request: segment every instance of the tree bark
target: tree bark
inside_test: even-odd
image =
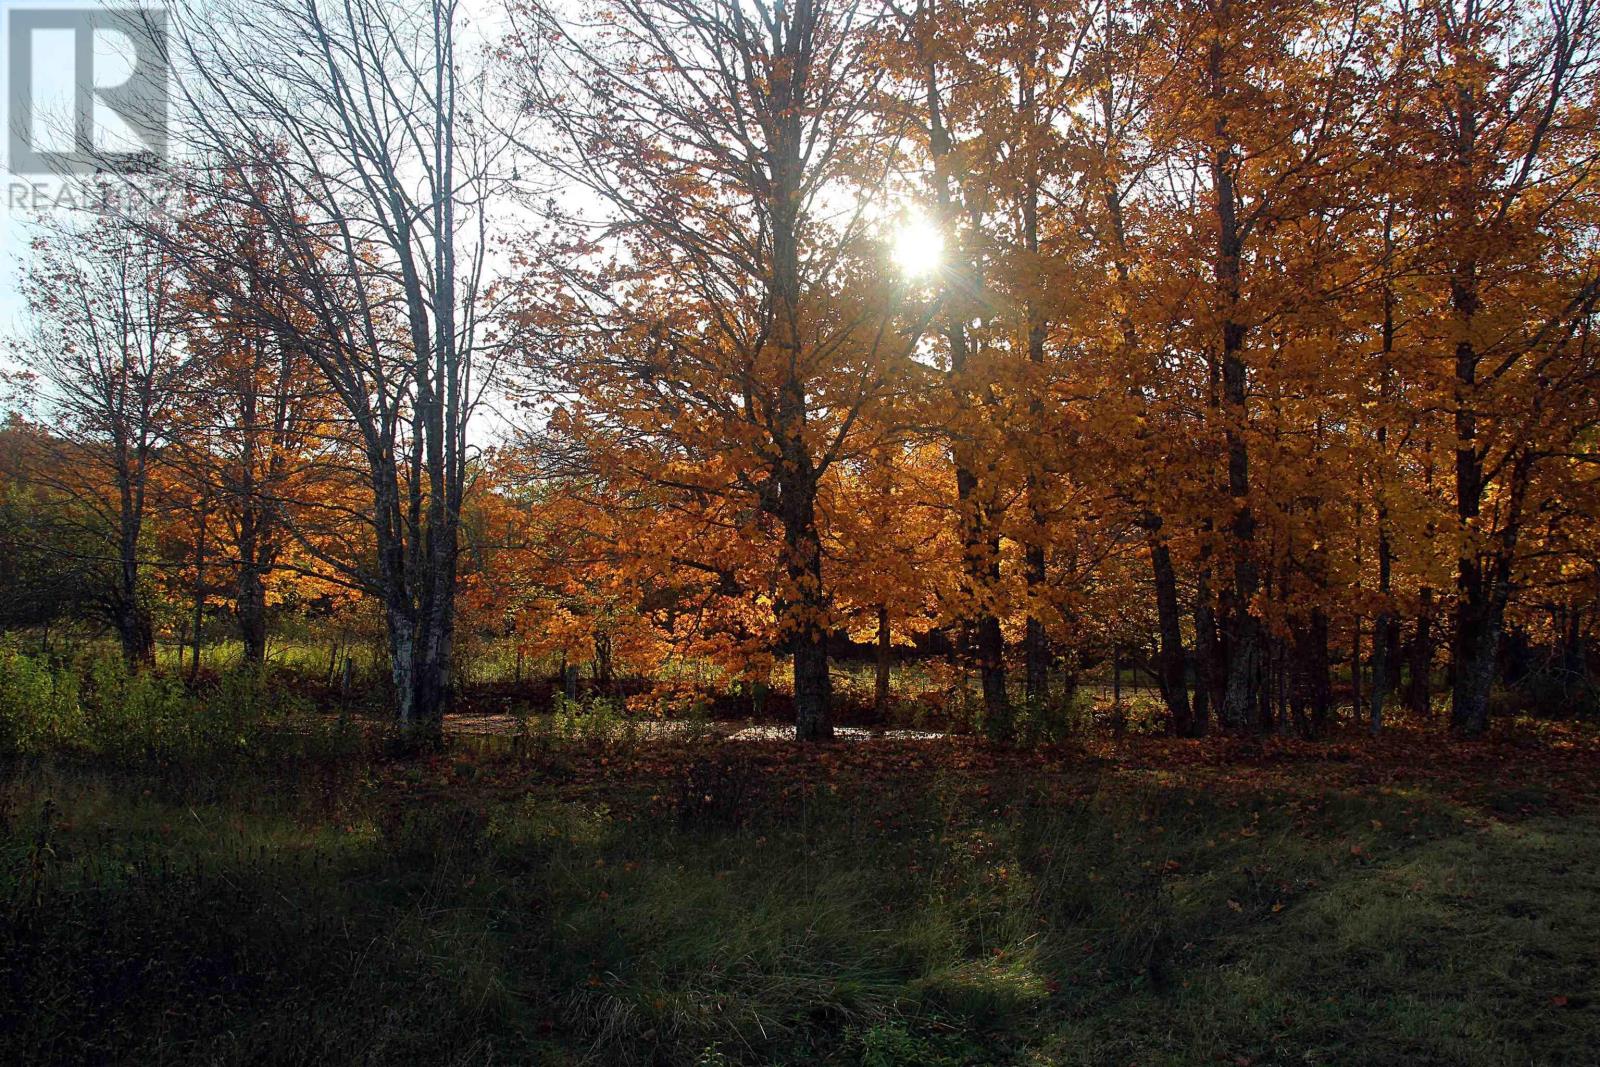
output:
[[[1198,577],[1193,613],[1195,630],[1196,685],[1193,703],[1192,731],[1196,736],[1203,735],[1209,727],[1211,708],[1218,707],[1222,688],[1218,630],[1210,589],[1210,571],[1203,567]]]
[[[1412,712],[1423,717],[1429,716],[1431,708],[1431,676],[1434,653],[1431,630],[1432,588],[1424,587],[1420,590],[1419,609],[1409,649],[1409,672],[1407,696],[1407,703]]]
[[[1162,519],[1152,513],[1146,517],[1145,527],[1147,531],[1154,581],[1159,630],[1158,679],[1163,700],[1171,720],[1171,731],[1178,736],[1189,737],[1195,735],[1195,723],[1189,699],[1176,576],[1169,547],[1159,532]]]
[[[253,565],[245,565],[241,570],[238,586],[236,607],[237,619],[242,641],[244,661],[250,665],[259,666],[265,662],[267,639],[266,603],[265,586],[259,569]]]
[[[1331,699],[1330,659],[1328,646],[1329,628],[1326,614],[1319,607],[1294,628],[1293,664],[1290,681],[1290,699],[1297,727],[1310,736],[1320,736],[1326,729],[1329,718]]]
[[[879,605],[877,616],[877,633],[876,649],[877,653],[875,677],[874,710],[881,717],[887,713],[889,704],[892,661],[892,636],[889,611],[887,605]]]
[[[821,550],[816,524],[815,501],[809,480],[801,480],[784,491],[783,510],[787,587],[779,605],[780,625],[789,643],[793,660],[796,740],[823,741],[833,738],[831,678],[829,672],[829,604],[824,592]]]
[[[1374,736],[1382,730],[1385,703],[1398,670],[1395,653],[1398,640],[1398,624],[1393,612],[1391,583],[1393,550],[1389,535],[1389,515],[1384,473],[1381,467],[1375,485],[1378,545],[1379,592],[1383,604],[1375,622],[1373,648],[1373,669],[1370,728]],[[1383,362],[1380,392],[1385,411],[1380,412],[1380,420],[1385,419],[1392,389],[1392,362],[1396,333],[1394,292],[1386,275],[1383,289],[1382,354]],[[1393,253],[1393,208],[1385,213],[1384,230],[1385,268]],[[1380,464],[1387,463],[1388,432],[1386,422],[1380,421],[1376,433]]]
[[[144,606],[139,571],[138,543],[142,526],[142,485],[137,493],[125,493],[120,536],[119,586],[115,595],[114,620],[125,661],[130,668],[153,666],[155,661],[153,628],[148,609]]]
[[[1216,227],[1215,276],[1221,315],[1222,409],[1227,458],[1227,488],[1235,507],[1231,523],[1233,578],[1223,615],[1229,628],[1225,694],[1220,714],[1223,724],[1234,730],[1250,729],[1256,722],[1263,679],[1262,632],[1252,606],[1260,584],[1254,541],[1256,522],[1250,503],[1249,453],[1246,438],[1248,419],[1247,370],[1243,356],[1246,326],[1235,317],[1241,294],[1242,233],[1236,216],[1235,151],[1226,126],[1226,113],[1219,113],[1215,127],[1216,144],[1211,163],[1213,206]],[[1220,25],[1210,44],[1209,67],[1212,95],[1220,99],[1222,87],[1223,46]]]
[[[149,613],[142,605],[132,601],[123,601],[117,605],[115,623],[125,663],[131,668],[153,667],[155,661],[153,628]]]
[[[200,666],[203,621],[206,602],[206,591],[205,578],[207,509],[203,504],[197,517],[198,526],[195,544],[195,563],[196,573],[191,623],[192,657],[189,679],[191,686],[197,678]],[[179,664],[181,670],[182,657],[180,652]]]
[[[1363,671],[1362,648],[1363,625],[1361,616],[1357,615],[1353,620],[1350,656],[1350,674],[1352,690],[1352,716],[1358,723],[1364,717],[1365,699],[1363,689]]]
[[[1451,304],[1461,336],[1455,347],[1455,480],[1458,525],[1457,594],[1452,641],[1452,728],[1462,736],[1477,737],[1487,730],[1489,695],[1493,677],[1495,645],[1499,621],[1495,614],[1482,549],[1478,542],[1478,524],[1486,481],[1477,442],[1477,421],[1472,399],[1476,389],[1478,356],[1470,334],[1479,305],[1476,263],[1469,260],[1455,264],[1451,279]],[[1463,166],[1471,147],[1463,148]]]
[[[1045,706],[1049,699],[1048,673],[1050,660],[1050,644],[1042,621],[1031,613],[1026,621],[1024,644],[1025,696],[1029,706],[1037,709]],[[1040,590],[1045,584],[1045,557],[1043,548],[1029,547],[1025,562],[1028,585]]]

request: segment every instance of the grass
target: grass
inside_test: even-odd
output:
[[[48,757],[9,761],[0,797],[0,1062],[27,1063],[1106,1064],[1567,1064],[1591,1062],[1600,1025],[1600,831],[1591,736],[1567,733],[1534,751],[1510,744],[1419,754],[1418,741],[1354,748],[1275,742],[1243,754],[1212,744],[1130,741],[1123,747],[1008,755],[969,741],[864,743],[799,754],[790,745],[689,740],[617,745],[568,738],[525,752],[495,738],[424,761],[387,762],[362,749],[337,763],[298,758],[193,768]]]

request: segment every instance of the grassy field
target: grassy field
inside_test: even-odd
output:
[[[426,759],[387,759],[375,745],[308,750],[228,764],[35,758],[7,762],[0,791],[0,1057],[5,1063],[1186,1064],[1575,1064],[1595,1062],[1600,1043],[1600,781],[1594,733],[1568,729],[1462,747],[1403,731],[1378,742],[1172,742],[1136,738],[1024,754],[999,752],[971,741],[863,742],[813,752],[768,742],[481,738]]]

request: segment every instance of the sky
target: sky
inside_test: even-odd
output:
[[[33,71],[26,87],[34,101],[34,121],[26,131],[13,115],[13,99],[22,87],[13,69],[11,32],[14,15],[21,11],[94,9],[99,4],[29,0],[0,0],[0,12],[5,16],[0,31],[0,112],[6,132],[16,128],[36,149],[71,149],[70,120],[76,72],[72,29],[41,29],[29,35]],[[60,208],[63,178],[17,171],[8,136],[1,141],[0,194],[0,335],[10,335],[25,326],[25,308],[20,291],[23,263],[36,221],[35,207],[43,205],[55,213],[66,209]],[[132,42],[104,31],[93,34],[92,84],[100,87],[117,85],[126,80],[133,63]],[[132,130],[96,98],[92,127],[97,147],[113,150],[138,144]]]
[[[26,206],[44,204],[43,218],[50,223],[72,223],[72,209],[57,206],[62,197],[63,180],[54,176],[17,172],[10,157],[9,138],[0,138],[0,339],[26,326],[26,309],[21,286],[29,243],[37,228],[37,213]],[[71,149],[71,119],[75,77],[82,74],[74,61],[73,30],[37,30],[30,35],[34,75],[29,86],[34,101],[32,129],[22,134],[38,149]],[[10,30],[14,13],[40,9],[96,10],[110,3],[126,7],[141,0],[0,0],[0,117],[0,130],[13,130],[11,98],[16,92],[12,75]],[[94,33],[89,77],[96,88],[114,87],[125,81],[134,63],[133,41],[125,36],[99,31]],[[482,48],[490,37],[497,37],[504,27],[503,0],[461,0],[461,39],[470,46]],[[91,127],[97,148],[112,150],[143,147],[136,133],[96,96]],[[159,7],[159,0],[142,0],[146,6]]]

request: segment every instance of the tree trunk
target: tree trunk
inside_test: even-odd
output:
[[[1481,736],[1487,729],[1489,700],[1494,674],[1494,655],[1498,626],[1487,605],[1481,602],[1482,592],[1476,592],[1459,600],[1456,611],[1452,647],[1453,672],[1451,722],[1455,732],[1467,737]],[[1464,589],[1482,582],[1475,566],[1459,574]]]
[[[153,666],[155,661],[153,628],[148,610],[144,607],[139,576],[139,559],[138,544],[142,527],[143,486],[137,491],[123,488],[119,537],[120,560],[119,583],[115,596],[114,619],[125,661],[130,668]]]
[[[889,706],[892,658],[892,637],[889,611],[886,605],[880,605],[877,614],[877,650],[874,703],[874,710],[881,717],[886,714]]]
[[[1461,736],[1481,737],[1488,729],[1490,696],[1495,675],[1496,653],[1502,628],[1511,575],[1511,557],[1520,493],[1520,472],[1513,470],[1504,541],[1494,550],[1473,560],[1473,566],[1462,571],[1473,594],[1458,599],[1452,658],[1454,664],[1452,683],[1452,726]]]
[[[984,699],[986,732],[993,740],[1010,741],[1014,733],[1014,723],[1007,690],[1003,635],[998,617],[986,613],[979,621],[976,628],[976,644]]]
[[[205,568],[206,524],[207,514],[203,506],[198,517],[198,531],[195,545],[196,565],[196,576],[192,609],[191,635],[192,641],[192,661],[189,673],[189,681],[191,685],[197,680],[200,664],[203,619],[206,601]],[[182,658],[180,651],[179,664],[181,670]]]
[[[1487,728],[1489,694],[1493,676],[1497,621],[1493,616],[1483,557],[1477,540],[1485,477],[1476,438],[1476,416],[1473,404],[1478,356],[1470,336],[1463,336],[1455,346],[1455,479],[1458,524],[1457,597],[1452,638],[1452,729],[1466,737],[1480,736]],[[1476,262],[1466,261],[1457,264],[1451,276],[1451,302],[1461,333],[1468,334],[1479,306]]]
[[[1582,680],[1586,675],[1585,664],[1583,634],[1583,608],[1575,603],[1566,607],[1561,647],[1561,663],[1563,670],[1569,674],[1573,680]]]
[[[1373,651],[1373,684],[1370,728],[1374,736],[1381,731],[1385,703],[1397,674],[1398,623],[1394,616],[1391,585],[1392,549],[1389,534],[1389,519],[1384,467],[1380,468],[1375,484],[1378,541],[1379,591],[1383,604],[1375,623]],[[1376,433],[1380,462],[1386,465],[1388,437],[1386,418],[1391,399],[1393,375],[1393,357],[1396,336],[1395,297],[1390,279],[1386,273],[1383,286],[1382,354],[1383,362],[1380,386],[1380,420]],[[1394,246],[1393,222],[1394,210],[1392,205],[1385,210],[1383,233],[1384,259],[1386,270],[1392,259]]]
[[[420,643],[423,653],[412,678],[417,693],[413,704],[414,714],[423,734],[438,739],[442,734],[442,718],[449,705],[451,694],[451,658],[453,639],[453,618],[442,617],[454,604],[435,602],[430,623]]]
[[[1029,706],[1036,709],[1045,706],[1049,700],[1048,675],[1050,656],[1049,643],[1043,623],[1036,615],[1030,614],[1027,619],[1024,637],[1025,687],[1026,700]],[[1025,561],[1028,585],[1036,590],[1042,589],[1045,581],[1045,554],[1041,547],[1029,547]]]
[[[831,684],[827,633],[821,627],[796,636],[793,654],[793,666],[795,682],[796,738],[802,741],[827,741],[833,738],[831,715]]]
[[[386,613],[392,683],[395,691],[397,719],[402,732],[410,732],[417,727],[417,696],[414,680],[417,664],[413,623],[406,608],[391,605]]]
[[[1352,717],[1358,724],[1363,717],[1365,704],[1362,681],[1363,662],[1361,650],[1363,629],[1361,616],[1357,615],[1353,621],[1352,642],[1350,653],[1350,673],[1352,689]]]
[[[1318,607],[1294,627],[1293,665],[1290,682],[1290,698],[1297,727],[1310,736],[1320,736],[1326,729],[1329,717],[1331,698],[1330,659],[1328,645],[1329,631],[1327,615]]]
[[[1170,716],[1172,732],[1178,736],[1195,736],[1195,724],[1189,701],[1176,576],[1167,542],[1157,534],[1162,519],[1153,515],[1147,520],[1159,626],[1158,679],[1163,700]]]
[[[244,662],[249,665],[258,666],[264,663],[267,643],[266,602],[265,586],[259,568],[252,564],[246,564],[241,571],[237,592],[236,613],[243,646]]]
[[[1236,730],[1250,729],[1257,720],[1263,677],[1263,633],[1252,606],[1260,584],[1254,541],[1256,522],[1249,500],[1248,385],[1243,350],[1247,327],[1235,317],[1241,294],[1242,235],[1236,215],[1235,152],[1226,127],[1226,115],[1220,112],[1216,120],[1217,143],[1211,162],[1213,205],[1216,226],[1215,277],[1221,322],[1222,415],[1227,457],[1227,486],[1234,508],[1231,524],[1233,578],[1224,615],[1228,629],[1226,688],[1220,718],[1226,727]],[[1212,95],[1220,100],[1222,92],[1223,45],[1220,25],[1210,44],[1209,69]]]
[[[1431,674],[1434,655],[1431,620],[1433,589],[1424,586],[1420,591],[1418,615],[1409,649],[1409,672],[1407,702],[1412,712],[1423,717],[1429,716],[1431,708]]]
[[[977,499],[977,477],[967,465],[957,464],[958,499],[962,500],[964,521],[964,567],[967,578],[968,609],[973,611],[968,626],[968,640],[972,657],[979,671],[984,701],[985,730],[994,740],[1010,740],[1014,724],[1008,697],[1003,634],[999,619],[985,604],[990,591],[999,581],[999,538],[986,532],[989,523],[985,503]],[[973,610],[970,602],[980,605]]]
[[[1211,708],[1218,706],[1221,689],[1221,671],[1218,652],[1219,637],[1209,586],[1210,573],[1203,568],[1197,580],[1197,588],[1193,612],[1196,635],[1195,643],[1196,683],[1193,705],[1192,733],[1196,736],[1203,735],[1208,728]]]
[[[1046,530],[1040,497],[1042,477],[1040,470],[1029,470],[1027,485],[1031,543],[1026,548],[1024,566],[1030,609],[1025,626],[1024,645],[1025,694],[1028,705],[1035,710],[1043,707],[1048,699],[1049,644],[1039,610],[1047,579]],[[1031,256],[1039,253],[1039,176],[1035,170],[1030,176],[1023,199],[1024,247]],[[1034,369],[1042,370],[1045,360],[1047,326],[1030,299],[1026,309],[1028,359]],[[1019,108],[1029,119],[1036,118],[1036,93],[1031,79],[1026,79],[1019,91]],[[1029,414],[1037,426],[1042,423],[1043,405],[1039,397],[1042,386],[1037,383],[1031,391]]]
[[[153,667],[155,660],[153,626],[148,612],[139,604],[127,600],[118,604],[114,621],[125,662],[131,668]]]
[[[1375,735],[1381,732],[1385,703],[1393,684],[1392,675],[1397,672],[1393,653],[1397,642],[1397,625],[1391,606],[1392,546],[1388,536],[1388,512],[1380,484],[1377,508],[1378,540],[1377,548],[1378,566],[1378,588],[1383,604],[1374,622],[1371,653],[1372,675],[1369,715],[1370,732]],[[1381,449],[1386,439],[1386,433],[1380,426],[1378,443]]]
[[[615,682],[615,672],[612,636],[609,631],[597,630],[592,639],[594,654],[594,679],[597,687],[608,688]]]
[[[1386,612],[1377,617],[1374,625],[1372,659],[1372,686],[1370,700],[1370,730],[1375,735],[1381,732],[1385,705],[1393,687],[1393,674],[1397,673],[1394,654],[1395,634],[1398,624],[1393,615]]]
[[[1319,734],[1326,731],[1332,710],[1331,657],[1329,651],[1329,620],[1321,608],[1313,610],[1311,635],[1312,705],[1312,722]]]
[[[1010,740],[1014,723],[1008,697],[1003,634],[998,617],[989,605],[990,591],[997,586],[1000,575],[1000,548],[998,534],[994,533],[989,501],[983,495],[973,456],[963,454],[971,451],[958,444],[956,451],[956,479],[962,529],[963,561],[968,602],[962,607],[970,613],[968,632],[971,654],[979,670],[984,700],[985,731],[995,740]],[[968,360],[964,324],[953,320],[947,330],[952,353],[952,366],[958,380]]]
[[[824,587],[821,542],[815,513],[819,475],[807,437],[808,399],[802,366],[799,212],[806,164],[797,114],[806,105],[807,64],[800,56],[792,54],[771,80],[772,104],[782,119],[775,128],[775,142],[768,153],[771,160],[770,188],[771,272],[765,280],[773,314],[772,334],[783,376],[778,387],[773,436],[778,452],[773,480],[778,494],[773,504],[783,526],[787,586],[779,598],[778,627],[790,646],[793,662],[796,739],[803,741],[826,741],[833,737],[829,659],[830,602]]]
[[[779,605],[779,625],[789,643],[793,659],[796,739],[803,741],[832,740],[828,602],[824,594],[821,551],[816,521],[813,487],[806,478],[784,489],[783,509],[787,586]]]
[[[450,636],[436,617],[425,627],[417,626],[407,609],[393,607],[387,612],[392,677],[396,694],[398,723],[408,737],[425,742],[437,743],[442,735],[442,719],[450,697],[450,675],[449,670]]]

